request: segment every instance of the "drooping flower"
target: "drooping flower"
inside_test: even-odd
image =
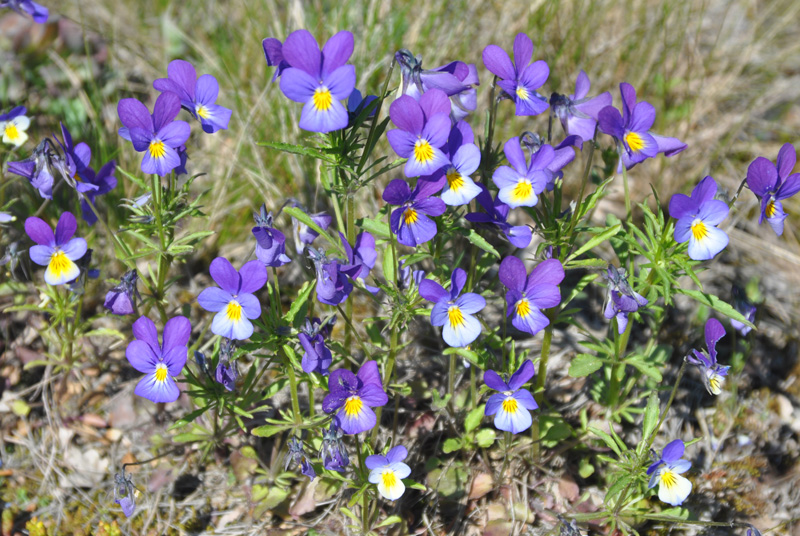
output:
[[[655,109],[650,103],[643,101],[637,103],[635,89],[630,84],[622,82],[620,86],[623,104],[622,109],[622,114],[612,106],[605,107],[598,113],[598,128],[603,132],[616,138],[622,146],[620,168],[624,164],[627,170],[648,158],[653,158],[659,153],[664,153],[667,158],[679,153],[687,148],[686,144],[676,138],[664,137],[649,131],[655,120]]]
[[[225,257],[217,257],[210,264],[209,271],[212,278],[219,286],[205,289],[198,295],[197,301],[205,310],[216,313],[211,325],[211,331],[219,336],[236,340],[244,340],[252,335],[254,328],[250,320],[259,318],[261,314],[261,306],[258,299],[253,293],[263,287],[267,280],[267,272],[264,264],[257,260],[246,262],[238,272]]]
[[[407,448],[401,445],[397,445],[388,451],[386,456],[377,454],[368,456],[365,461],[365,464],[370,473],[368,478],[369,482],[377,485],[378,492],[385,498],[392,501],[399,499],[403,494],[405,490],[405,486],[401,479],[407,478],[411,474],[411,470],[409,466],[402,461],[408,456]]]
[[[783,209],[781,200],[791,197],[800,191],[800,173],[792,174],[796,161],[796,154],[793,144],[785,143],[779,151],[776,164],[763,157],[758,157],[749,165],[746,178],[748,187],[761,199],[761,207],[759,219],[759,225],[766,219],[778,236],[782,235],[786,214]]]
[[[293,225],[293,234],[295,242],[295,247],[298,254],[303,254],[305,247],[311,245],[319,235],[316,231],[304,223],[292,217]],[[308,214],[309,218],[318,226],[323,230],[327,231],[333,220],[332,216],[324,212]],[[306,211],[301,206],[300,209]]]
[[[709,394],[718,395],[721,393],[730,366],[722,366],[717,363],[717,355],[716,344],[726,333],[725,329],[719,321],[711,317],[706,323],[705,328],[705,338],[707,351],[693,349],[691,353],[686,356],[686,361],[691,364],[700,367],[703,378],[703,382]]]
[[[267,212],[265,205],[263,203],[259,213],[255,213],[254,216],[256,226],[252,228],[252,233],[256,239],[256,243],[255,252],[258,259],[268,267],[279,267],[292,261],[285,253],[286,249],[285,245],[286,239],[284,234],[277,229],[273,228],[273,217],[271,212]]]
[[[216,104],[219,91],[219,85],[215,77],[209,74],[202,75],[198,78],[194,67],[186,60],[173,60],[167,67],[168,78],[154,80],[153,87],[158,91],[176,93],[180,99],[181,106],[199,120],[205,133],[213,133],[222,129],[227,129],[232,112],[230,109]]]
[[[512,208],[523,206],[533,207],[538,203],[538,195],[544,191],[548,183],[553,179],[554,173],[547,167],[551,165],[555,155],[554,150],[550,145],[543,145],[531,160],[530,165],[526,162],[526,158],[521,146],[519,137],[515,137],[508,140],[504,146],[504,152],[511,167],[507,166],[501,166],[495,170],[492,179],[499,190],[497,198]]]
[[[337,426],[335,418],[333,419],[329,429],[323,432],[323,438],[319,453],[319,456],[323,463],[324,469],[340,472],[344,472],[344,468],[349,465],[349,458],[343,440],[343,431]]]
[[[331,305],[338,305],[344,302],[352,291],[353,287],[351,279],[361,272],[361,266],[354,266],[340,259],[328,257],[324,252],[308,246],[308,255],[314,264],[316,277],[316,292],[319,302]]]
[[[500,281],[509,289],[506,295],[507,307],[507,316],[512,316],[512,325],[521,331],[534,335],[546,327],[551,322],[540,310],[557,306],[561,300],[560,291],[558,287],[565,277],[563,267],[558,259],[551,259],[543,261],[527,274],[523,261],[516,257],[510,256],[503,259],[500,266],[499,275]]]
[[[710,260],[727,246],[729,239],[726,233],[715,226],[721,223],[728,216],[729,208],[723,201],[714,199],[717,189],[717,184],[711,176],[706,176],[694,189],[690,197],[683,194],[674,194],[669,203],[669,214],[678,221],[675,226],[674,237],[678,243],[689,242],[688,253],[690,258],[696,260]]]
[[[473,342],[481,334],[481,325],[478,319],[472,315],[483,309],[486,304],[484,297],[474,293],[466,293],[460,296],[467,279],[466,271],[457,267],[451,274],[451,287],[449,292],[433,280],[425,279],[419,284],[419,294],[426,300],[435,303],[431,313],[431,322],[433,326],[443,326],[442,335],[445,342],[452,347],[464,347]]]
[[[188,140],[191,130],[189,124],[184,121],[174,120],[181,108],[180,98],[173,92],[164,92],[157,97],[152,116],[144,104],[133,98],[121,99],[118,105],[118,115],[124,126],[119,130],[119,135],[125,139],[131,141],[136,152],[145,152],[140,169],[145,173],[165,176],[182,164],[177,149]]]
[[[215,380],[219,383],[228,391],[234,391],[236,382],[239,376],[239,372],[237,364],[232,358],[236,348],[235,342],[231,339],[223,338],[219,350],[219,355],[217,367],[215,373]]]
[[[500,392],[493,395],[488,399],[485,409],[485,416],[495,415],[494,424],[497,429],[515,434],[526,430],[532,425],[532,418],[529,410],[537,409],[538,405],[529,390],[522,388],[535,374],[534,364],[529,360],[525,360],[519,368],[506,383],[494,370],[489,369],[484,374],[484,382],[491,388]]]
[[[277,67],[271,81],[273,82],[278,79],[284,70],[292,66],[284,59],[282,50],[283,44],[277,38],[266,38],[262,40],[262,47],[268,67]]]
[[[524,248],[528,246],[532,238],[532,232],[530,227],[526,225],[518,226],[511,226],[507,221],[508,215],[510,211],[510,207],[499,199],[492,199],[491,194],[486,186],[480,183],[475,183],[481,188],[481,192],[476,199],[479,205],[484,209],[485,213],[468,213],[465,217],[468,221],[480,224],[490,224],[496,226],[501,231],[511,244],[518,248]]]
[[[661,501],[676,507],[685,501],[692,489],[692,483],[681,475],[691,468],[691,462],[682,459],[685,449],[684,441],[677,439],[668,444],[662,452],[661,458],[652,464],[647,470],[647,474],[651,476],[648,487],[651,489],[659,485],[658,496]]]
[[[376,361],[372,360],[365,363],[359,370],[357,375],[346,369],[338,369],[330,374],[328,382],[329,394],[324,398],[322,406],[324,411],[329,414],[336,412],[334,422],[345,434],[352,435],[372,429],[376,423],[376,415],[371,408],[384,406],[388,401],[388,397],[383,389]]]
[[[621,336],[627,327],[628,319],[628,315],[637,311],[648,304],[648,300],[633,290],[627,279],[625,268],[618,269],[609,263],[607,270],[608,292],[606,299],[606,305],[604,309],[604,318],[610,319],[616,317],[618,332]]]
[[[339,32],[329,39],[321,51],[314,37],[306,30],[297,30],[289,35],[282,46],[281,54],[290,67],[281,71],[280,80],[280,88],[287,98],[304,104],[299,125],[304,130],[326,133],[347,127],[348,121],[347,111],[340,101],[349,97],[356,84],[355,66],[345,64],[353,53],[353,35],[347,31]]]
[[[390,106],[390,118],[397,128],[390,130],[386,133],[389,143],[399,156],[407,159],[403,173],[408,177],[433,174],[449,162],[441,149],[447,141],[450,131],[451,123],[449,115],[450,103],[444,91],[433,89],[426,92],[420,97],[419,102],[412,97],[405,95],[395,100]]]
[[[319,318],[307,319],[304,325],[299,332],[298,337],[304,352],[301,363],[302,370],[307,373],[317,372],[323,375],[328,375],[328,370],[332,361],[332,354],[325,344],[325,338],[336,317],[333,316],[323,324]]]
[[[375,264],[377,260],[376,244],[374,236],[367,231],[357,234],[354,246],[351,246],[343,234],[339,233],[347,258],[349,266],[344,268],[349,272],[352,267],[354,269],[352,279],[366,279]],[[378,288],[364,283],[366,289],[370,292],[374,294],[378,292]]]
[[[37,245],[31,247],[29,251],[31,260],[35,263],[47,267],[44,278],[46,283],[53,285],[59,285],[70,282],[78,277],[80,273],[80,267],[74,262],[83,257],[87,250],[87,242],[82,238],[72,238],[77,229],[77,223],[73,214],[65,211],[60,217],[55,230],[55,235],[48,224],[38,217],[28,217],[25,223],[25,230],[28,235]]]
[[[549,68],[546,62],[541,59],[530,64],[534,48],[531,40],[525,33],[518,33],[513,44],[514,59],[513,64],[506,51],[496,45],[488,45],[484,50],[482,55],[484,63],[487,69],[499,78],[498,84],[503,90],[516,104],[516,116],[537,115],[545,111],[549,106],[546,98],[536,91],[546,82],[549,75]]]
[[[112,314],[121,315],[133,314],[135,300],[141,300],[137,287],[138,276],[137,271],[134,269],[124,273],[120,280],[120,283],[110,290],[106,295],[104,303],[104,307],[110,310]]]
[[[582,142],[591,141],[594,137],[599,114],[602,109],[613,104],[610,92],[605,92],[594,97],[587,97],[591,85],[588,77],[582,69],[576,79],[575,93],[568,96],[553,93],[550,99],[551,113],[560,120],[563,128],[568,135],[576,135],[580,137]]]
[[[293,436],[289,439],[288,446],[288,452],[286,456],[285,469],[288,470],[291,465],[299,466],[302,474],[308,477],[313,481],[316,476],[315,472],[305,453],[303,443],[302,441]]]
[[[404,179],[395,179],[389,183],[383,194],[383,200],[387,203],[401,207],[392,211],[390,219],[390,226],[392,231],[397,237],[399,243],[411,247],[415,247],[432,239],[437,233],[436,223],[428,217],[438,217],[446,211],[446,205],[442,200],[431,196],[439,187],[436,182],[419,180],[414,190],[412,192]]]
[[[732,289],[733,301],[734,308],[746,318],[749,322],[753,323],[755,319],[756,307],[753,303],[749,301],[746,291],[740,287],[734,285]],[[735,329],[743,336],[745,336],[751,331],[751,327],[735,319],[731,319],[731,326]]]
[[[158,332],[154,323],[149,318],[142,316],[132,326],[134,338],[126,349],[126,357],[133,368],[145,375],[136,386],[134,393],[153,402],[173,402],[178,399],[180,392],[174,378],[180,374],[187,360],[188,350],[187,346],[191,333],[191,326],[189,320],[181,315],[167,320],[163,333],[163,343],[159,342]]]
[[[130,474],[126,474],[124,467],[122,473],[115,474],[114,496],[114,500],[122,509],[125,516],[130,518],[135,510],[135,488],[132,483]]]
[[[95,172],[92,168],[88,168],[85,173],[85,183],[95,186],[96,189],[87,190],[81,197],[81,210],[83,218],[90,226],[94,225],[97,221],[97,216],[92,208],[95,204],[95,201],[98,196],[107,194],[117,186],[117,180],[115,176],[116,166],[116,162],[112,160],[101,167],[99,171]]]
[[[24,106],[18,106],[4,114],[0,114],[0,133],[2,133],[2,142],[19,147],[27,141],[28,137],[26,131],[30,125],[30,119],[25,115],[27,110]]]
[[[45,199],[52,199],[55,176],[60,176],[66,181],[74,186],[75,164],[68,156],[60,154],[49,138],[44,138],[34,149],[30,157],[21,161],[9,161],[7,171],[24,177],[29,180],[32,186],[38,190],[41,197]]]

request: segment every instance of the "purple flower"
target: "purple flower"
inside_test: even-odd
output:
[[[401,445],[397,445],[388,451],[386,456],[377,454],[368,456],[365,461],[365,465],[370,471],[368,479],[370,483],[377,484],[378,492],[385,498],[392,501],[399,499],[403,494],[405,490],[405,486],[401,479],[407,478],[411,474],[411,470],[407,464],[403,463],[408,454],[407,448]]]
[[[25,230],[28,235],[37,245],[31,247],[29,251],[30,257],[33,262],[42,266],[47,266],[44,278],[46,283],[53,285],[60,285],[76,279],[80,273],[80,267],[74,262],[83,257],[87,250],[87,242],[81,238],[72,238],[77,229],[77,223],[73,214],[65,211],[60,217],[55,230],[55,235],[48,224],[38,217],[28,217],[25,223]]]
[[[553,93],[550,99],[551,113],[559,119],[565,132],[569,135],[578,135],[583,142],[590,141],[594,138],[599,112],[604,108],[612,105],[612,98],[610,93],[606,92],[594,97],[587,97],[591,85],[588,77],[582,69],[576,79],[575,93],[568,96]]]
[[[482,54],[485,67],[499,78],[498,84],[503,90],[516,104],[516,116],[537,115],[545,111],[548,107],[547,99],[535,91],[546,82],[549,75],[549,68],[546,62],[541,60],[530,63],[534,49],[533,44],[529,37],[523,33],[519,33],[515,38],[513,47],[514,57],[514,63],[512,63],[507,53],[497,45],[487,45]]]
[[[302,254],[307,246],[312,244],[319,235],[317,232],[305,224],[292,217],[293,225],[293,232],[295,243],[295,247],[298,254]],[[332,222],[333,218],[328,214],[323,212],[307,214],[321,229],[327,231]],[[306,211],[301,206],[300,209]],[[300,206],[296,204],[294,206]]]
[[[488,400],[485,409],[485,416],[495,415],[494,424],[497,429],[515,434],[526,430],[532,425],[532,419],[529,410],[537,409],[538,405],[530,392],[521,387],[535,375],[535,369],[533,363],[529,360],[525,360],[519,368],[511,377],[507,384],[494,370],[489,369],[484,374],[484,383],[489,387],[500,392],[491,396]]]
[[[686,361],[701,368],[703,375],[703,382],[709,394],[715,395],[719,395],[730,367],[728,366],[722,366],[717,363],[717,357],[716,344],[726,333],[724,328],[720,322],[714,318],[710,318],[706,323],[705,328],[705,338],[708,351],[699,351],[694,348],[690,354],[686,356]]]
[[[480,194],[481,189],[470,177],[479,167],[481,159],[480,149],[473,143],[474,135],[470,126],[465,121],[459,121],[451,129],[446,149],[449,163],[436,172],[430,177],[425,177],[424,180],[440,181],[443,186],[441,198],[444,203],[451,206],[459,206],[467,204]]]
[[[38,190],[41,197],[45,199],[52,199],[52,194],[54,183],[54,176],[57,174],[74,185],[75,165],[71,158],[59,154],[50,140],[46,138],[35,147],[30,157],[21,161],[9,161],[7,171],[24,177],[29,180],[32,186]]]
[[[325,469],[339,472],[343,472],[345,467],[349,465],[349,458],[343,440],[343,431],[337,426],[335,418],[333,419],[329,429],[323,432],[323,438],[319,454],[321,460]]]
[[[279,267],[292,261],[286,254],[285,242],[286,240],[284,234],[273,227],[273,217],[271,212],[267,213],[265,205],[262,204],[260,212],[254,214],[256,226],[252,228],[252,233],[257,241],[255,251],[257,258],[268,267]]]
[[[676,439],[668,444],[664,449],[660,459],[653,463],[647,470],[647,474],[651,476],[648,487],[652,489],[655,485],[659,486],[658,496],[661,501],[676,506],[681,504],[685,501],[692,489],[691,481],[680,475],[691,469],[691,462],[682,459],[685,449],[683,441]]]
[[[394,150],[401,158],[408,158],[403,171],[407,177],[416,177],[422,175],[431,175],[447,164],[448,160],[440,148],[448,141],[451,124],[449,116],[450,104],[446,94],[442,90],[434,89],[424,93],[418,102],[412,97],[404,95],[393,102],[390,107],[390,117],[396,128],[387,132],[387,139]]]
[[[96,187],[96,188],[85,192],[81,198],[81,210],[83,218],[90,226],[94,225],[97,221],[97,217],[92,207],[95,203],[96,196],[107,194],[117,186],[117,180],[115,176],[116,166],[116,162],[112,159],[99,169],[97,173],[91,168],[87,168],[85,172],[85,183]]]
[[[689,242],[688,253],[690,258],[696,260],[710,260],[725,248],[729,241],[728,237],[725,232],[715,227],[728,216],[729,208],[727,204],[722,201],[714,199],[717,189],[717,184],[711,176],[706,176],[694,189],[690,197],[683,194],[674,194],[669,203],[669,212],[672,218],[677,219],[674,232],[674,238],[678,243]]]
[[[47,8],[31,0],[0,0],[0,8],[9,8],[20,14],[26,13],[31,16],[36,23],[43,24],[47,22],[49,14],[49,12]]]
[[[209,269],[212,278],[219,286],[205,289],[198,296],[197,301],[205,310],[217,313],[212,322],[211,331],[219,336],[236,340],[244,340],[252,335],[254,328],[250,320],[259,318],[261,314],[261,306],[258,299],[253,293],[263,287],[267,280],[267,272],[264,264],[257,260],[249,261],[238,272],[225,257],[217,257],[211,263]]]
[[[749,165],[746,178],[748,187],[761,199],[761,208],[759,220],[759,225],[766,219],[778,236],[782,235],[786,214],[783,209],[781,201],[794,195],[800,190],[800,173],[791,174],[796,162],[796,153],[792,144],[786,142],[779,151],[776,164],[763,157],[758,157]]]
[[[315,38],[306,30],[297,30],[288,36],[282,47],[281,52],[284,60],[291,66],[281,72],[280,87],[285,96],[294,101],[304,103],[299,126],[305,130],[325,133],[345,128],[349,124],[347,111],[340,101],[348,98],[356,85],[355,66],[345,65],[353,51],[353,36],[350,32],[342,31],[333,36],[324,46],[321,52]]]
[[[499,228],[512,245],[518,248],[524,248],[528,246],[532,237],[532,232],[530,227],[526,225],[520,226],[512,226],[506,222],[510,210],[509,206],[499,199],[493,200],[491,194],[486,186],[480,183],[476,183],[481,188],[481,192],[477,197],[478,204],[484,209],[485,213],[468,213],[465,217],[468,221],[480,224],[492,224]]]
[[[525,269],[524,263],[517,257],[510,256],[503,259],[500,266],[499,275],[500,281],[509,289],[506,295],[507,305],[507,316],[512,316],[512,325],[521,331],[534,335],[549,325],[550,321],[540,310],[557,306],[562,301],[558,286],[563,280],[565,276],[563,268],[559,260],[555,259],[546,260],[537,265],[528,275]]]
[[[361,267],[346,263],[340,259],[327,257],[325,253],[309,246],[309,258],[314,262],[316,277],[316,292],[318,300],[322,303],[333,305],[339,305],[345,301],[354,288],[351,279],[361,272]]]
[[[397,237],[399,243],[411,247],[415,247],[432,239],[437,233],[436,223],[428,217],[438,217],[446,211],[446,205],[441,199],[430,197],[438,188],[438,183],[420,180],[412,192],[407,183],[401,179],[395,179],[389,183],[383,194],[383,200],[392,205],[401,206],[392,212],[390,219],[391,230]]]
[[[347,100],[348,121],[348,125],[352,126],[353,122],[363,110],[369,107],[371,103],[375,101],[377,97],[373,95],[362,96],[361,92],[357,89],[354,88]],[[370,118],[374,116],[376,110],[374,107],[365,117]]]
[[[410,288],[413,284],[418,287],[423,279],[425,278],[425,270],[414,270],[409,266],[405,266],[405,259],[398,262],[398,285],[401,291]]]
[[[342,233],[339,233],[347,258],[349,266],[345,268],[348,272],[353,274],[351,279],[366,279],[377,260],[376,244],[375,239],[371,233],[365,231],[357,235],[354,246],[351,246]],[[364,284],[365,288],[370,292],[374,294],[378,292],[379,288]]]
[[[301,363],[302,370],[307,373],[317,372],[325,376],[328,375],[328,370],[332,362],[332,354],[325,344],[326,333],[329,329],[327,320],[324,326],[318,318],[311,319],[313,320],[306,319],[305,324],[298,334],[298,337],[304,352]],[[335,315],[332,319],[335,323]]]
[[[232,358],[236,348],[234,341],[224,337],[220,345],[218,363],[215,373],[215,380],[219,383],[228,391],[234,391],[236,382],[239,375],[237,364]]]
[[[131,517],[135,509],[135,492],[130,475],[126,474],[124,468],[122,474],[115,474],[114,497],[114,501],[122,508],[123,512],[126,517]]]
[[[174,402],[180,396],[180,391],[173,378],[181,373],[187,359],[188,350],[187,346],[191,331],[190,321],[182,316],[172,317],[165,325],[163,335],[163,344],[159,342],[158,333],[154,323],[147,317],[141,316],[132,326],[135,339],[126,348],[126,357],[133,368],[147,375],[140,380],[135,389],[134,393],[153,402]]]
[[[283,47],[282,42],[275,38],[266,38],[262,40],[262,47],[268,67],[277,67],[271,81],[273,82],[278,79],[284,70],[290,67],[289,63],[284,59],[282,49]]]
[[[371,408],[383,406],[388,402],[388,397],[383,389],[376,361],[372,360],[365,363],[359,370],[357,375],[346,369],[338,369],[331,374],[328,381],[328,385],[330,393],[324,398],[322,406],[324,411],[329,414],[335,412],[334,422],[346,434],[351,435],[369,430],[376,425],[376,416]]]
[[[290,437],[288,444],[288,452],[286,456],[285,468],[287,471],[290,465],[296,465],[300,467],[302,474],[308,477],[312,481],[316,476],[316,474],[313,467],[309,461],[305,453],[303,443],[295,437]]]
[[[504,152],[511,167],[507,166],[501,166],[495,170],[492,179],[495,184],[499,189],[498,198],[512,208],[523,206],[533,207],[538,203],[538,195],[544,191],[548,183],[553,179],[554,173],[548,168],[552,163],[555,156],[554,149],[548,145],[544,145],[532,158],[529,166],[527,162],[518,137],[508,139],[504,146]]]
[[[733,299],[733,307],[746,318],[749,322],[753,323],[755,319],[756,307],[753,303],[749,301],[746,291],[738,286],[734,285],[732,289]],[[745,336],[751,331],[751,327],[735,319],[731,319],[731,326],[735,329],[743,336]]]
[[[198,78],[195,69],[192,64],[184,60],[174,60],[168,64],[168,78],[154,80],[153,87],[158,91],[176,93],[180,99],[181,106],[199,120],[205,133],[213,133],[222,129],[227,129],[232,112],[231,110],[216,104],[219,91],[219,85],[215,77],[209,74],[204,74]]]
[[[104,303],[104,307],[110,310],[112,314],[119,315],[134,314],[134,299],[142,300],[138,292],[137,285],[138,275],[135,269],[127,272],[120,278],[120,283],[109,291],[106,295]]]
[[[26,131],[30,125],[30,119],[25,115],[27,110],[24,106],[18,106],[4,114],[0,114],[0,132],[3,142],[9,144],[19,147],[27,141],[28,137]]]
[[[556,180],[563,177],[563,173],[562,169],[574,160],[575,156],[575,152],[572,146],[582,147],[582,139],[574,134],[566,138],[557,146],[553,148],[553,158],[546,168],[553,174],[547,182],[545,188],[548,192],[554,189]],[[520,138],[520,146],[528,149],[530,159],[534,160],[536,156],[545,146],[549,147],[539,135],[528,131],[525,131]]]
[[[648,304],[648,300],[633,290],[628,281],[626,275],[626,271],[622,268],[618,269],[614,266],[609,264],[607,269],[608,293],[604,310],[604,317],[610,320],[616,316],[617,322],[618,334],[623,334],[627,326],[628,320],[628,315],[635,312],[640,308]]]
[[[431,313],[431,322],[433,326],[443,326],[442,336],[445,342],[452,347],[465,347],[474,341],[481,333],[481,323],[472,315],[483,309],[486,304],[484,297],[474,293],[466,293],[460,296],[467,279],[466,271],[456,267],[451,276],[451,288],[449,292],[433,280],[425,279],[419,284],[419,294],[426,300],[435,303]]]
[[[622,82],[620,87],[623,103],[622,114],[612,106],[605,107],[598,113],[598,126],[601,131],[616,138],[622,144],[621,163],[628,169],[648,158],[653,158],[659,153],[663,153],[668,157],[675,155],[686,149],[687,145],[676,138],[662,137],[650,131],[655,119],[655,109],[651,104],[645,101],[636,103],[636,90],[630,84]]]
[[[145,153],[140,169],[145,173],[165,176],[182,164],[177,149],[188,140],[190,133],[190,125],[184,121],[174,121],[181,108],[180,98],[175,93],[167,92],[157,96],[152,116],[144,104],[133,98],[122,99],[118,105],[118,115],[124,126],[119,131],[119,135],[125,139],[131,141],[136,151]]]

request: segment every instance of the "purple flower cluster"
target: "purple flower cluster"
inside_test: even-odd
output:
[[[331,414],[335,412],[334,421],[338,427],[346,434],[351,435],[360,433],[371,429],[375,426],[377,421],[375,413],[371,408],[384,406],[388,401],[388,397],[382,385],[376,361],[367,361],[359,370],[357,374],[345,369],[338,369],[330,374],[328,382],[329,394],[324,398],[322,406],[325,413]]]

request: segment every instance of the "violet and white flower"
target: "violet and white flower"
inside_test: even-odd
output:
[[[550,100],[552,114],[559,119],[565,132],[569,135],[578,135],[583,142],[591,141],[594,137],[600,110],[613,104],[610,92],[605,92],[594,97],[587,97],[591,85],[588,77],[585,72],[581,69],[576,81],[574,94],[567,96],[553,93]]]
[[[450,102],[444,91],[433,89],[424,93],[418,101],[407,95],[402,96],[390,104],[390,117],[394,125],[399,128],[390,130],[385,134],[394,151],[402,158],[408,158],[403,171],[407,178],[431,175],[447,164],[448,160],[440,148],[447,142],[450,133],[451,121],[449,116]]]
[[[488,400],[485,409],[485,416],[495,415],[494,424],[497,429],[517,434],[528,429],[532,423],[530,411],[537,409],[538,405],[529,390],[522,388],[535,374],[534,364],[529,360],[525,360],[519,368],[507,382],[493,370],[489,369],[484,374],[484,383],[489,387],[500,392],[492,395]]]
[[[548,183],[553,180],[554,174],[549,168],[555,156],[554,148],[549,145],[543,145],[532,158],[530,164],[527,163],[526,158],[521,146],[519,137],[515,137],[508,140],[504,146],[504,152],[511,167],[507,166],[501,166],[495,170],[492,179],[499,190],[497,198],[512,208],[521,206],[534,207],[538,202],[538,195],[544,191]]]
[[[525,33],[519,33],[515,38],[513,47],[514,63],[510,59],[508,53],[497,45],[487,45],[482,54],[483,60],[487,69],[499,78],[498,84],[503,90],[516,104],[516,116],[537,115],[545,111],[549,106],[546,98],[539,94],[537,90],[547,81],[549,74],[549,68],[546,62],[541,59],[530,64],[534,48],[531,40]]]
[[[187,360],[188,350],[187,346],[191,333],[191,326],[189,320],[182,316],[172,317],[165,325],[163,335],[163,343],[159,341],[158,333],[155,325],[149,318],[142,316],[132,326],[134,338],[126,349],[126,357],[133,368],[145,375],[136,386],[134,393],[153,402],[173,402],[178,399],[180,392],[174,378],[180,374]]]
[[[684,441],[677,439],[668,444],[664,449],[660,459],[653,463],[647,470],[647,475],[651,476],[648,487],[652,489],[657,485],[659,485],[658,496],[661,501],[674,506],[678,506],[684,502],[692,490],[692,483],[681,475],[691,468],[691,462],[682,459],[685,449]]]
[[[633,290],[628,281],[626,275],[626,270],[623,268],[618,269],[609,263],[607,270],[608,293],[604,310],[604,317],[609,320],[616,317],[618,333],[623,334],[627,326],[629,314],[636,312],[641,307],[648,305],[648,300]]]
[[[198,296],[198,302],[205,310],[217,313],[212,321],[211,332],[228,339],[241,340],[249,338],[255,330],[250,320],[261,317],[261,306],[258,299],[253,293],[263,287],[267,280],[267,272],[263,263],[257,260],[249,261],[238,272],[225,257],[218,257],[210,263],[209,271],[213,279],[219,286],[205,289]]]
[[[722,366],[717,363],[717,355],[716,344],[726,333],[725,329],[719,321],[711,317],[706,323],[705,328],[705,338],[707,351],[693,349],[691,353],[686,356],[686,361],[691,364],[700,367],[702,374],[704,384],[709,394],[718,395],[721,393],[730,366]]]
[[[322,406],[324,411],[329,414],[336,412],[334,422],[346,434],[352,435],[372,429],[376,425],[377,419],[375,413],[371,408],[384,406],[388,401],[388,397],[382,386],[377,364],[373,359],[362,365],[357,374],[345,369],[338,369],[330,374],[328,382],[329,394],[324,398]]]
[[[30,125],[30,119],[25,115],[27,110],[24,106],[18,106],[4,114],[0,114],[0,132],[3,142],[9,144],[19,147],[27,141],[28,137],[26,131]],[[4,7],[1,2],[0,7]]]
[[[674,194],[669,203],[669,215],[677,220],[674,231],[674,238],[678,243],[689,242],[688,253],[690,258],[696,260],[710,260],[720,252],[728,245],[729,239],[726,233],[716,227],[729,215],[729,206],[724,202],[714,198],[717,191],[717,184],[711,176],[706,176],[694,189],[690,197],[683,194]]]
[[[405,486],[401,479],[407,478],[411,473],[411,468],[402,461],[408,456],[407,448],[401,445],[397,445],[388,451],[386,456],[377,454],[368,456],[365,461],[365,465],[370,471],[368,479],[370,483],[376,484],[379,494],[389,500],[394,501],[400,498],[403,494],[405,490]]]
[[[59,285],[67,283],[77,278],[80,273],[80,268],[75,262],[83,257],[87,250],[87,242],[82,238],[72,238],[77,229],[77,223],[73,214],[69,212],[64,212],[59,219],[54,233],[48,224],[38,217],[28,217],[25,223],[25,230],[28,235],[37,245],[31,247],[29,251],[31,260],[35,263],[47,267],[44,278],[46,283],[53,285]]]
[[[428,241],[435,237],[437,230],[436,223],[430,218],[442,215],[446,209],[445,203],[439,198],[431,197],[440,187],[437,182],[419,180],[413,192],[404,179],[393,179],[385,189],[383,195],[383,200],[389,204],[399,206],[399,208],[394,209],[390,217],[390,224],[391,230],[397,237],[399,243],[411,247],[415,247]]]
[[[800,173],[792,174],[796,161],[796,154],[793,144],[785,143],[779,151],[776,164],[763,157],[758,157],[749,165],[746,178],[748,187],[761,199],[761,207],[759,219],[759,224],[766,220],[778,236],[782,235],[786,216],[781,201],[795,195],[800,189]]]
[[[510,256],[503,259],[500,265],[499,274],[500,281],[508,288],[506,299],[508,305],[507,316],[512,316],[512,325],[521,331],[534,335],[549,325],[550,321],[540,310],[558,306],[561,300],[560,290],[558,286],[563,280],[565,275],[563,267],[558,259],[549,259],[542,262],[527,274],[523,261],[516,257]]]
[[[452,347],[465,347],[474,341],[481,334],[481,325],[479,320],[472,315],[483,309],[487,303],[483,297],[474,293],[467,293],[460,295],[468,278],[464,269],[456,268],[451,275],[451,286],[450,291],[445,290],[441,285],[430,279],[425,279],[420,282],[419,293],[426,300],[435,303],[431,313],[431,325],[436,326],[443,326],[442,335],[445,342]]]
[[[173,60],[167,67],[168,78],[154,80],[153,87],[158,91],[176,93],[180,99],[181,106],[199,120],[205,133],[213,133],[222,129],[227,129],[232,112],[230,109],[216,104],[219,91],[219,85],[215,77],[209,74],[203,74],[198,78],[195,69],[192,64],[184,60]]]

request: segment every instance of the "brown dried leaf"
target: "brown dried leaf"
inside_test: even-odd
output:
[[[485,495],[494,488],[494,483],[492,475],[489,473],[480,473],[473,479],[469,495],[469,499],[474,500],[484,496]]]

